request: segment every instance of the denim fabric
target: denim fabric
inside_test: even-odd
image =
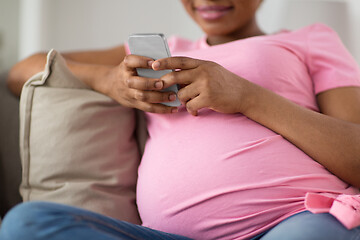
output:
[[[151,229],[111,218],[92,212],[77,208],[54,203],[42,202],[27,202],[17,206],[10,211],[5,218],[0,229],[0,240],[62,240],[66,239],[87,240],[146,240],[150,239],[171,240],[190,240],[188,238]],[[273,228],[251,239],[254,240],[312,240],[360,240],[360,227],[350,230],[347,229],[331,215],[326,213],[320,214],[313,214],[306,211],[292,216],[282,222]]]
[[[121,221],[88,211],[82,209],[54,203],[42,202],[27,202],[17,206],[8,213],[3,222],[0,232],[0,240],[54,240],[117,240],[121,239],[126,240],[146,240],[150,239],[169,240],[188,240],[188,238],[154,230],[141,226]]]
[[[351,230],[346,229],[335,217],[328,213],[324,213],[314,214],[308,211],[306,211],[294,215],[286,219],[268,231],[264,234],[258,239],[265,240],[360,240],[360,227],[355,228]]]

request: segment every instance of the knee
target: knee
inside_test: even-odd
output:
[[[0,240],[35,239],[41,239],[37,237],[41,232],[42,228],[46,228],[46,222],[51,213],[52,203],[38,202],[26,202],[16,206],[8,212],[3,221],[0,231]]]

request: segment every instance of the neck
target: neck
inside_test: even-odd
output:
[[[220,35],[209,35],[207,38],[207,43],[210,45],[214,45],[221,44],[241,39],[263,35],[265,35],[258,26],[255,19],[251,19],[248,24],[245,25],[241,28],[235,31],[228,34]]]

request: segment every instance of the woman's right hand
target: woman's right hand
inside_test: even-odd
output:
[[[177,107],[170,107],[159,103],[163,102],[170,102],[176,100],[176,94],[173,92],[160,92],[164,87],[164,82],[159,79],[153,79],[141,77],[137,75],[136,68],[146,68],[150,69],[153,63],[153,59],[141,56],[133,55],[127,55],[121,63],[121,64],[115,67],[108,68],[103,79],[99,79],[93,82],[93,89],[106,95],[112,98],[125,107],[136,108],[147,112],[158,113],[173,113],[177,112]]]

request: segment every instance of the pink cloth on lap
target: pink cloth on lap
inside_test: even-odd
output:
[[[183,235],[197,239],[241,239],[250,238],[275,225],[291,215],[306,210],[304,205],[306,193],[359,194],[358,190],[346,184],[281,136],[241,114],[222,114],[203,108],[198,117],[194,117],[186,112],[185,108],[180,106],[179,113],[170,115],[147,113],[149,137],[139,170],[137,197],[138,208],[144,225],[159,230]],[[291,32],[283,32],[272,35],[255,37],[215,46],[208,46],[204,38],[194,42],[175,37],[168,41],[173,56],[184,56],[213,61],[244,78],[268,89],[306,108],[317,111],[316,94],[333,88],[349,86],[360,86],[360,72],[357,65],[334,32],[324,25],[317,24]]]

